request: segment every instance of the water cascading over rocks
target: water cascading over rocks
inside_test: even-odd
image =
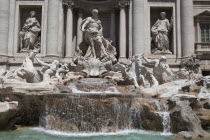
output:
[[[162,116],[158,114],[156,108],[155,101],[151,99],[144,99],[137,96],[129,95],[116,95],[112,94],[108,95],[102,94],[76,94],[72,95],[64,94],[58,95],[45,95],[44,98],[44,107],[43,107],[40,119],[40,125],[45,128],[51,130],[63,131],[68,132],[114,132],[119,130],[136,129],[145,129],[161,131],[165,131],[165,126],[162,125]]]
[[[171,132],[170,128],[171,130],[170,123],[170,114],[168,110],[168,105],[166,104],[161,105],[163,104],[161,104],[157,101],[155,101],[155,104],[157,108],[158,113],[157,111],[158,114],[161,118],[162,123],[163,127],[163,132],[166,133],[170,133]]]
[[[118,130],[128,129],[131,128],[130,123],[130,114],[129,110],[130,106],[131,98],[116,97],[112,96],[100,95],[93,94],[95,95],[65,95],[45,96],[46,101],[45,106],[43,109],[43,113],[41,119],[41,126],[45,127],[46,129],[63,131],[72,132],[96,132],[100,131],[111,132]]]

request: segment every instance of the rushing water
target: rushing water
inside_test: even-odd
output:
[[[21,128],[21,129],[14,131],[10,131],[0,132],[0,140],[172,140],[174,136],[173,135],[169,135],[165,133],[152,132],[140,130],[129,130],[121,131],[114,133],[66,133],[57,131],[47,130],[46,130],[42,128]],[[207,139],[195,139],[198,140],[209,140],[209,138],[205,138]]]
[[[0,130],[0,140],[171,140],[175,137],[172,135],[167,134],[169,133],[162,133],[154,132],[139,130],[129,130],[121,131],[113,133],[68,133],[56,131],[48,130],[46,130],[42,128],[21,128],[21,129],[14,131],[9,131],[1,132]],[[195,139],[198,140],[209,140],[209,138],[205,138],[207,139]]]
[[[158,113],[157,111],[158,115],[162,118],[163,129],[163,133],[169,133],[171,132],[170,128],[171,130],[170,125],[170,115],[168,111],[168,105],[164,104],[162,106],[162,110],[161,108],[161,104],[157,101],[155,101],[155,104],[157,108]]]
[[[158,112],[159,116],[162,118],[163,130],[164,133],[170,133],[171,132],[170,129],[170,116],[168,112]]]
[[[4,132],[0,132],[0,140],[59,140],[57,139],[62,140],[170,140],[172,136],[162,134],[162,133],[149,132],[145,131],[137,130],[133,130],[121,131],[114,133],[66,133],[55,131],[48,131],[41,128],[22,128],[22,129],[14,131]]]

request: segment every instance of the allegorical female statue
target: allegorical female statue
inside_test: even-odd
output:
[[[26,20],[26,22],[22,28],[22,31],[20,32],[20,36],[22,39],[22,44],[21,49],[20,51],[22,52],[36,49],[40,49],[40,42],[39,38],[41,30],[41,27],[39,22],[36,18],[35,15],[36,17],[36,13],[35,11],[31,11],[30,13],[30,17]]]
[[[171,51],[169,49],[169,33],[172,28],[173,24],[173,22],[172,20],[170,24],[169,20],[166,17],[166,13],[164,12],[162,12],[160,13],[161,19],[158,19],[154,25],[152,27],[151,32],[152,30],[153,39],[155,43],[155,44],[157,47],[156,51],[153,53],[162,53],[171,54]]]

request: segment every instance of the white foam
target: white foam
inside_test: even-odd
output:
[[[120,92],[113,86],[114,87],[109,87],[109,89],[105,91],[95,91],[93,90],[89,92],[82,91],[78,89],[77,88],[74,84],[70,84],[72,85],[70,87],[73,93],[93,93],[97,94],[101,93],[112,94],[120,94]]]
[[[170,128],[171,130],[170,125],[170,117],[169,112],[157,112],[162,119],[163,129],[163,133],[170,133]]]
[[[39,128],[30,128],[33,130],[40,132],[46,133],[50,135],[66,136],[69,137],[84,137],[101,136],[108,136],[127,135],[135,133],[135,134],[148,135],[158,135],[167,136],[171,136],[174,134],[170,133],[167,133],[155,132],[140,130],[125,130],[114,132],[107,133],[103,132],[97,132],[87,133],[83,132],[79,133],[71,133],[58,131],[52,130],[47,130],[43,128],[37,127]]]

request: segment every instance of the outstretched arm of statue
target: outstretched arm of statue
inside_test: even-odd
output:
[[[88,18],[82,25],[81,30],[82,31],[84,32],[86,29],[85,29],[87,25],[89,22]]]
[[[151,64],[155,64],[156,62],[156,60],[153,60],[146,58],[143,54],[142,57],[147,63]]]
[[[50,67],[50,64],[45,63],[36,57],[35,57],[38,63],[43,66]]]

